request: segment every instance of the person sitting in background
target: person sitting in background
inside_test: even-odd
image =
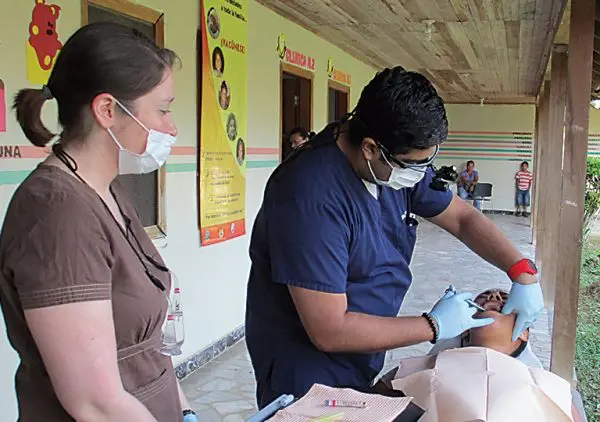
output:
[[[520,170],[515,174],[515,178],[517,190],[516,203],[517,201],[517,209],[516,216],[529,217],[527,210],[530,204],[530,190],[533,178],[532,173],[528,169],[528,161],[523,161],[520,166]]]
[[[459,176],[458,187],[458,195],[464,200],[473,199],[473,200],[473,204],[477,210],[481,210],[481,200],[473,198],[473,193],[476,185],[479,181],[479,176],[477,170],[475,170],[475,165],[474,161],[470,160],[466,164],[466,169],[461,172]]]
[[[290,132],[289,141],[292,149],[295,149],[306,142],[310,139],[310,134],[307,130],[302,127],[296,127]]]

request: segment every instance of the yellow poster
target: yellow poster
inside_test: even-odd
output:
[[[46,4],[46,0],[34,0],[34,5],[29,26],[29,37],[26,43],[26,58],[27,78],[31,83],[41,85],[47,82],[57,57],[62,47],[57,30],[57,25],[61,10],[60,6],[53,4]]]
[[[340,83],[347,86],[351,85],[352,81],[351,74],[344,72],[336,67],[332,58],[329,58],[327,64],[327,73],[330,80]]]
[[[202,0],[201,59],[201,108],[199,154],[199,199],[201,242],[203,246],[225,241],[245,234],[246,156],[247,49],[248,42],[247,11],[248,0]]]

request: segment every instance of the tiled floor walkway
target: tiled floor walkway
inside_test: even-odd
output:
[[[441,295],[447,286],[452,283],[460,290],[476,293],[491,287],[510,288],[510,283],[506,276],[471,252],[457,240],[440,229],[423,221],[419,226],[419,235],[412,266],[415,281],[408,293],[401,310],[401,314],[417,315],[429,310]],[[255,412],[255,389],[253,373],[243,340],[228,351],[185,379],[182,383],[184,391],[197,413],[201,422],[241,422]],[[532,257],[534,248],[529,244],[531,232],[526,219],[509,216],[492,216],[493,220],[501,228],[526,256]],[[549,362],[550,344],[549,323],[545,313],[534,325],[532,344],[536,353],[547,367]],[[429,343],[391,351],[387,356],[385,371],[393,367],[399,358],[426,354],[430,348]]]

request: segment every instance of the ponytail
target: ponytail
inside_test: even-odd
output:
[[[50,132],[44,125],[41,119],[41,113],[42,107],[46,100],[51,98],[48,87],[44,86],[43,89],[23,89],[18,92],[14,99],[13,108],[16,112],[17,119],[25,135],[32,144],[38,147],[45,147],[56,135]]]

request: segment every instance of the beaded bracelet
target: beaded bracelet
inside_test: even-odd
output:
[[[432,344],[436,344],[439,334],[437,326],[434,321],[433,317],[429,314],[427,313],[423,313],[422,316],[426,319],[430,326],[434,334],[434,338],[430,341]]]

